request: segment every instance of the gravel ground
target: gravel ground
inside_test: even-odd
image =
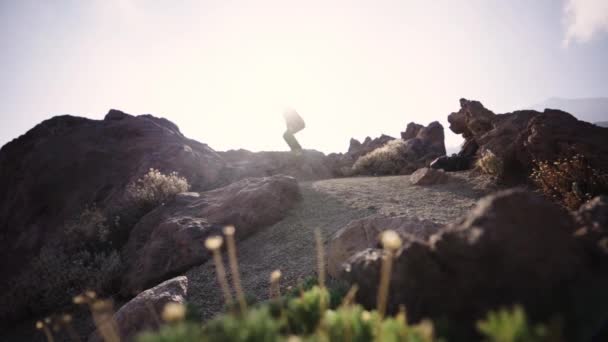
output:
[[[465,214],[475,203],[477,199],[492,190],[490,179],[464,172],[450,174],[454,181],[448,184],[423,187],[411,185],[407,176],[342,178],[300,183],[302,199],[289,213],[287,217],[273,226],[267,227],[238,245],[239,264],[245,292],[258,300],[268,299],[268,280],[271,271],[280,269],[283,276],[281,282],[282,287],[297,286],[300,280],[315,274],[316,266],[316,255],[314,237],[314,229],[319,227],[325,240],[352,220],[379,213],[386,215],[409,215],[442,223],[451,222]],[[223,310],[223,300],[216,278],[213,264],[208,262],[185,272],[189,279],[189,301],[201,308],[202,319],[208,319]],[[0,341],[45,341],[41,333],[34,329],[34,321],[27,321],[0,331]],[[86,310],[76,317],[75,325],[82,338],[86,339],[92,328],[90,317]],[[59,335],[55,341],[69,341]]]
[[[315,256],[314,229],[319,227],[326,241],[332,234],[352,220],[378,213],[386,215],[409,215],[442,223],[448,223],[462,216],[475,204],[476,200],[489,191],[490,180],[482,177],[470,177],[469,172],[453,173],[453,182],[447,184],[424,187],[410,185],[409,176],[343,178],[301,183],[302,201],[280,222],[261,231],[239,244],[238,249],[239,261],[243,286],[247,295],[262,301],[268,297],[268,281],[270,273],[278,268],[283,274],[281,283],[283,287],[296,286],[300,280],[315,273]],[[213,263],[208,262],[190,270],[186,274],[189,279],[189,300],[201,308],[203,319],[208,319],[222,310],[222,295],[217,284]]]

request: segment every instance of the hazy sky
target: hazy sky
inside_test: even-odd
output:
[[[379,136],[382,132],[397,137],[409,121],[425,124],[438,119],[447,128],[446,115],[458,109],[459,97],[477,99],[498,113],[537,103],[551,96],[572,97],[608,96],[608,0],[572,0],[360,1],[300,0],[210,1],[94,0],[50,1],[0,0],[0,146],[47,118],[64,113],[101,119],[111,107],[135,114],[151,113],[174,121],[186,135],[219,150],[242,147],[253,150],[287,150],[282,134],[285,128],[281,113],[284,107],[294,107],[304,118],[308,127],[297,136],[303,146],[329,152],[345,152],[350,137]],[[450,132],[445,144],[455,146],[461,140]]]

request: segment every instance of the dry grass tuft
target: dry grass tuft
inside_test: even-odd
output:
[[[386,230],[381,235],[381,241],[383,246],[384,252],[381,269],[381,275],[378,292],[377,303],[377,310],[380,316],[383,317],[386,311],[390,281],[393,259],[397,250],[401,247],[402,241],[399,235],[394,230]]]
[[[490,150],[485,149],[482,153],[481,157],[477,160],[476,165],[480,170],[486,174],[497,177],[502,177],[504,170],[504,164],[502,160],[498,157]]]
[[[176,172],[172,172],[166,175],[155,169],[151,168],[149,172],[135,182],[130,183],[127,187],[127,198],[134,203],[146,207],[153,207],[166,202],[179,193],[188,191],[190,186],[186,178],[179,176]]]
[[[368,153],[358,159],[353,166],[353,170],[355,174],[374,174],[383,175],[398,174],[402,171],[403,167],[408,164],[406,150],[406,142],[400,139],[396,139],[388,142],[383,146]]]
[[[534,169],[531,175],[531,179],[547,197],[552,198],[566,207],[573,210],[578,209],[580,205],[598,195],[603,194],[608,194],[608,173],[591,167],[586,159],[583,155],[577,154],[569,158],[562,158],[553,162],[547,161],[534,161],[535,165]]]

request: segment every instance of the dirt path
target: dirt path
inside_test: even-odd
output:
[[[314,228],[320,228],[326,241],[335,232],[352,220],[377,213],[387,215],[409,215],[431,220],[440,223],[448,223],[465,214],[486,191],[488,182],[482,178],[474,178],[472,182],[466,172],[453,175],[457,179],[450,184],[424,187],[410,185],[409,176],[343,178],[301,183],[302,201],[292,210],[285,219],[240,243],[238,247],[239,261],[244,288],[247,294],[261,300],[266,299],[268,295],[268,280],[270,272],[279,268],[283,274],[282,283],[283,287],[297,285],[299,280],[315,273],[315,259]],[[222,310],[222,296],[218,287],[213,264],[208,262],[190,270],[186,274],[190,280],[189,300],[201,308],[204,320]]]

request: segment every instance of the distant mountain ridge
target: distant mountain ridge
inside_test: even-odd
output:
[[[608,121],[604,121],[602,122],[596,122],[595,124],[602,127],[607,127],[608,129]]]
[[[581,120],[597,124],[605,127],[608,123],[608,97],[584,98],[570,99],[564,98],[552,97],[538,104],[532,106],[529,108],[543,112],[545,108],[558,109],[569,113]]]

